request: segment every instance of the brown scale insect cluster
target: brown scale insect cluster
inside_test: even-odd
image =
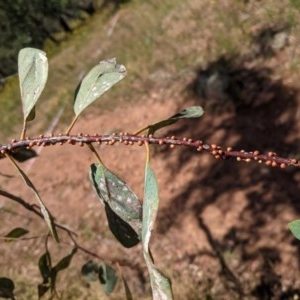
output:
[[[228,147],[227,150],[226,156],[236,157],[237,161],[243,161],[248,162],[255,161],[259,163],[264,163],[268,166],[284,168],[288,165],[292,165],[296,166],[299,162],[295,159],[290,159],[292,160],[282,158],[277,156],[278,155],[274,152],[269,152],[266,154],[262,154],[257,150],[256,150],[252,152],[247,152],[244,150],[236,151],[232,151],[232,147]]]
[[[152,135],[136,135],[125,132],[115,133],[104,135],[100,135],[96,133],[94,135],[84,134],[80,132],[76,135],[52,134],[48,136],[41,135],[37,138],[33,138],[27,137],[22,140],[13,139],[10,144],[4,145],[0,145],[0,156],[5,156],[5,155],[13,152],[17,152],[20,147],[26,147],[28,150],[35,146],[43,146],[43,147],[57,144],[61,145],[66,144],[84,146],[84,144],[89,144],[96,143],[99,145],[103,144],[112,146],[118,142],[127,145],[136,145],[141,146],[145,144],[146,142],[150,144],[167,145],[170,149],[174,149],[177,146],[185,146],[193,148],[199,152],[204,151],[209,153],[217,159],[223,159],[234,158],[238,161],[249,162],[254,161],[258,163],[264,163],[268,166],[284,168],[287,166],[291,166],[300,167],[300,162],[296,159],[289,159],[280,157],[274,152],[270,151],[266,154],[262,154],[257,150],[250,152],[246,152],[245,150],[235,151],[231,147],[227,147],[225,151],[219,146],[215,144],[205,144],[200,140],[194,140],[190,138],[184,137],[181,139],[174,136],[168,137],[156,137]]]

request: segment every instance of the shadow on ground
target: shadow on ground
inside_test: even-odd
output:
[[[246,294],[259,299],[290,299],[299,293],[299,286],[283,286],[282,281],[285,275],[280,270],[280,266],[288,259],[283,259],[285,244],[291,245],[300,254],[299,243],[293,239],[287,229],[287,221],[281,216],[287,207],[300,216],[299,187],[298,170],[292,168],[284,170],[254,164],[238,163],[232,160],[222,161],[212,160],[208,168],[203,169],[198,162],[201,158],[195,156],[194,151],[179,149],[178,164],[168,166],[175,174],[189,162],[195,162],[193,171],[196,175],[182,191],[173,198],[169,206],[164,208],[159,221],[159,231],[165,234],[174,225],[180,223],[181,213],[187,206],[191,207],[200,229],[204,232],[220,266],[220,273],[224,280],[233,282],[232,287],[241,298]],[[280,80],[274,81],[272,77],[272,69],[250,66],[249,59],[237,56],[231,57],[222,57],[210,63],[205,70],[199,69],[195,80],[188,88],[192,91],[195,102],[203,106],[206,113],[198,127],[188,121],[169,131],[168,135],[195,137],[223,146],[230,146],[238,150],[244,149],[251,151],[258,150],[262,152],[275,151],[282,156],[295,156],[299,154],[298,124],[297,115],[299,106],[298,91],[283,84]],[[233,221],[223,238],[215,238],[208,223],[202,218],[202,213],[208,206],[217,205],[224,215],[233,208],[231,201],[220,201],[220,197],[225,194],[230,195],[237,191],[244,191],[247,203],[239,216],[237,221]],[[246,291],[237,271],[228,267],[222,253],[237,250],[241,251],[240,262],[246,266],[255,261],[259,262],[259,279],[251,289]],[[270,246],[262,245],[261,240],[270,240]],[[167,157],[169,151],[163,150],[158,154]],[[203,196],[199,200],[195,195],[200,189]],[[266,47],[261,46],[261,56],[264,56]],[[300,263],[298,258],[294,258],[294,266]]]

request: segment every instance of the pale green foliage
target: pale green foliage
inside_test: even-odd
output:
[[[158,300],[165,300],[174,299],[170,280],[158,269],[153,260],[149,245],[159,205],[158,187],[156,179],[149,163],[150,158],[149,145],[145,141],[147,156],[145,170],[144,193],[143,205],[136,195],[125,182],[111,171],[105,167],[93,145],[89,142],[88,147],[98,159],[98,163],[94,163],[90,166],[89,173],[91,183],[105,209],[109,227],[116,238],[124,247],[130,248],[142,241],[143,253],[150,275],[153,299]],[[26,129],[26,121],[34,119],[34,109],[37,101],[46,83],[48,72],[48,62],[44,52],[33,48],[27,48],[20,51],[19,58],[19,75],[24,117],[23,131],[21,137],[23,139]],[[75,117],[66,134],[71,130],[80,113],[114,85],[125,77],[126,73],[125,66],[117,64],[115,59],[110,59],[101,62],[86,75],[76,89],[74,105]],[[74,247],[71,253],[60,260],[56,265],[52,268],[50,252],[46,246],[46,252],[39,258],[39,267],[43,281],[38,287],[40,297],[50,290],[53,295],[55,291],[55,285],[58,272],[68,267],[78,248]],[[100,264],[89,262],[82,267],[82,274],[87,281],[99,280],[106,294],[110,294],[116,286],[117,276],[115,269],[105,263]],[[44,204],[36,188],[28,177],[17,164],[8,152],[6,155],[12,162],[17,169],[26,184],[34,193],[39,202],[42,214],[53,237],[58,243],[58,236],[56,230],[56,225],[52,216]],[[141,131],[148,130],[148,135],[164,127],[175,123],[181,119],[202,117],[203,111],[200,106],[192,106],[166,119],[146,127]],[[18,238],[29,232],[25,229],[17,228],[8,234],[6,238]],[[133,299],[130,290],[122,274],[127,299]]]
[[[111,59],[102,61],[89,72],[84,78],[80,84],[77,88],[75,95],[74,111],[77,116],[88,106],[108,90],[115,84],[125,77],[126,73],[126,68],[122,65],[116,64],[116,59]]]
[[[191,106],[176,114],[167,119],[158,122],[154,124],[148,126],[149,130],[149,134],[153,134],[158,130],[162,128],[173,124],[182,119],[198,118],[202,116],[204,112],[201,106]]]
[[[42,92],[46,83],[48,75],[48,61],[45,52],[37,49],[31,48],[24,48],[19,52],[18,61],[18,68],[20,88],[21,92],[21,96],[23,107],[24,120],[29,121],[34,119],[34,107]]]
[[[288,226],[290,230],[296,239],[300,240],[300,220],[295,220],[291,222],[288,225]]]
[[[55,225],[54,224],[54,220],[51,214],[43,202],[36,188],[29,178],[21,169],[12,158],[8,156],[11,161],[16,168],[25,183],[33,192],[40,205],[40,209],[46,223],[52,235],[57,242],[59,242],[59,240]]]
[[[144,256],[150,275],[151,284],[153,296],[153,299],[158,300],[166,300],[173,299],[171,284],[169,280],[155,265],[151,255],[149,245],[151,234],[155,221],[159,203],[158,188],[155,176],[147,160],[145,171],[145,184],[144,191],[143,214],[142,240],[143,246],[143,250]]]

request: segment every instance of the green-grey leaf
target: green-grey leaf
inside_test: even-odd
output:
[[[96,164],[92,164],[90,168],[90,180],[102,204],[104,204],[110,228],[115,237],[126,247],[131,247],[135,245],[139,242],[141,233],[142,206],[137,197],[127,184],[121,179],[105,167],[103,164],[98,163]]]
[[[8,238],[4,240],[6,241],[10,241],[14,239],[16,239],[20,237],[21,237],[29,232],[28,230],[20,227],[16,227],[18,228],[15,228],[8,233],[5,237],[6,238]]]
[[[143,247],[146,252],[148,252],[149,243],[152,229],[155,221],[158,208],[159,202],[158,188],[155,176],[148,162],[145,169],[145,184],[144,191],[143,212],[142,233],[142,237]]]
[[[83,265],[81,271],[82,276],[83,276],[87,283],[88,282],[95,281],[99,279],[99,275],[98,277],[99,272],[99,268],[98,264],[97,264],[92,261],[89,261]]]
[[[25,147],[22,147],[18,148],[17,152],[15,152],[11,153],[11,156],[16,160],[19,162],[24,162],[32,158],[37,156],[37,155],[36,151],[32,149],[28,149]]]
[[[62,270],[67,268],[69,266],[74,255],[77,251],[77,247],[73,248],[72,252],[63,258],[52,268],[51,269],[49,278],[50,282],[50,287],[52,292],[55,291],[56,281],[58,273]],[[48,284],[48,281],[47,282]]]
[[[38,265],[39,267],[40,273],[42,277],[44,282],[47,282],[49,277],[50,277],[51,273],[51,259],[50,254],[48,251],[42,255],[39,259]]]
[[[15,288],[14,282],[9,278],[4,277],[0,277],[0,298],[12,299],[16,299],[14,298],[14,294],[13,292]]]
[[[178,120],[183,119],[194,118],[198,118],[202,116],[204,112],[201,106],[191,106],[176,114],[167,119],[163,120],[152,125],[149,125],[149,135],[162,128],[173,124],[177,122]]]
[[[103,61],[102,61],[96,66],[84,77],[82,81],[79,85],[76,90],[75,97],[74,110],[77,117],[87,106],[88,106],[92,103],[115,84],[126,76],[126,68],[122,65],[117,65],[115,58]]]
[[[130,225],[130,224],[123,220],[119,215],[115,213],[107,202],[105,202],[105,210],[107,217],[108,223],[110,230],[114,235],[119,242],[126,248],[130,248],[134,246],[139,243],[140,239],[140,237],[139,233],[134,230]]]
[[[150,252],[149,245],[151,234],[156,217],[157,212],[159,203],[158,188],[155,176],[148,162],[147,162],[145,170],[145,182],[144,193],[143,212],[142,235],[143,252],[146,263],[149,271],[152,291],[153,295],[153,299],[158,300],[166,300],[173,299],[172,289],[170,280],[156,267],[154,263]]]
[[[42,255],[39,259],[38,265],[39,267],[40,273],[43,279],[43,281],[42,283],[38,285],[38,293],[39,299],[48,291],[50,287],[51,269],[51,257],[49,252],[48,251]]]
[[[37,190],[33,184],[24,172],[20,169],[22,176],[27,185],[32,189],[40,205],[40,209],[46,223],[52,235],[57,242],[59,242],[59,240],[57,232],[54,224],[54,220],[51,214],[46,207],[43,202]]]
[[[57,232],[54,224],[54,220],[52,216],[44,204],[37,190],[29,178],[16,163],[13,159],[9,157],[21,176],[23,180],[26,184],[34,193],[40,205],[40,209],[46,223],[52,235],[57,242],[59,242],[59,240]]]
[[[53,268],[53,271],[57,273],[62,270],[68,268],[68,267],[70,264],[73,257],[77,251],[77,250],[76,246],[71,252],[71,253],[66,256],[59,261]]]
[[[99,269],[99,280],[103,288],[105,293],[108,295],[112,293],[116,285],[117,281],[118,277],[117,279],[116,271],[110,266],[106,264],[102,264]]]
[[[35,115],[34,110],[35,105],[43,90],[45,86],[47,80],[48,72],[48,61],[45,52],[38,49],[32,48],[25,48],[20,50],[18,58],[18,67],[19,79],[21,94],[22,104],[23,108],[24,120],[28,121],[33,120]]]
[[[288,226],[293,235],[296,239],[300,240],[300,220],[296,220],[291,222],[288,224]]]

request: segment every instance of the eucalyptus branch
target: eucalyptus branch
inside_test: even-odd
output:
[[[295,158],[281,157],[274,152],[261,153],[257,150],[249,151],[232,149],[232,147],[222,147],[218,145],[205,143],[200,139],[159,136],[155,134],[160,129],[173,124],[183,119],[200,118],[203,114],[203,109],[199,106],[193,106],[186,108],[170,117],[142,128],[135,133],[89,134],[80,133],[75,135],[72,130],[76,121],[83,111],[114,85],[126,76],[126,68],[122,65],[118,65],[115,59],[109,59],[102,61],[90,70],[80,82],[75,91],[74,109],[75,117],[64,134],[41,135],[33,138],[26,137],[26,122],[35,119],[35,106],[46,84],[48,73],[48,61],[46,55],[43,51],[32,48],[24,48],[19,52],[18,63],[18,70],[24,119],[23,128],[20,139],[0,146],[0,158],[8,158],[16,168],[26,184],[34,193],[41,207],[30,204],[21,198],[0,189],[0,195],[16,202],[46,221],[50,231],[57,241],[56,227],[62,230],[69,236],[68,243],[74,246],[72,252],[60,260],[56,265],[52,267],[50,253],[47,247],[49,233],[46,237],[45,242],[46,253],[41,256],[38,264],[44,282],[38,286],[39,299],[50,289],[52,296],[58,296],[55,290],[55,281],[58,272],[68,267],[77,249],[102,261],[110,261],[118,265],[116,260],[107,258],[103,259],[100,255],[80,245],[76,240],[77,235],[66,227],[56,223],[41,199],[37,190],[29,178],[14,161],[24,154],[25,160],[33,156],[30,148],[70,144],[71,145],[86,146],[97,156],[98,162],[91,164],[89,168],[89,179],[100,201],[104,207],[109,229],[122,246],[130,248],[142,242],[144,258],[149,272],[153,299],[174,299],[170,280],[157,268],[151,255],[149,243],[159,204],[158,186],[155,174],[149,164],[149,145],[156,145],[171,149],[178,147],[185,147],[200,152],[206,152],[218,159],[233,159],[246,162],[255,162],[269,166],[283,168],[290,166],[300,168],[300,162]],[[118,143],[128,145],[146,146],[146,158],[143,204],[141,203],[128,184],[105,166],[97,152],[95,146],[103,144],[112,146]],[[87,263],[83,266],[85,270],[84,276],[88,277],[97,274],[106,294],[111,294],[116,284],[115,270],[106,264]],[[290,228],[295,236],[300,240],[300,220],[290,223]],[[124,280],[127,297],[131,299],[130,292]],[[129,266],[133,265],[124,258],[123,263]],[[231,279],[235,282],[236,278],[230,274]],[[132,269],[139,269],[135,265]],[[12,280],[9,285],[14,286]],[[13,296],[13,287],[10,292]],[[141,135],[145,131],[147,135]]]
[[[188,138],[165,137],[138,135],[120,132],[107,135],[96,134],[92,135],[79,133],[78,135],[64,135],[62,134],[46,136],[40,135],[39,137],[33,138],[27,137],[26,139],[18,140],[13,140],[8,144],[0,146],[0,154],[2,157],[6,154],[10,154],[16,152],[21,148],[25,148],[30,149],[36,146],[41,146],[60,145],[67,144],[83,146],[85,144],[90,145],[94,143],[109,145],[113,145],[116,143],[121,143],[125,145],[136,145],[141,146],[146,143],[157,145],[167,145],[172,149],[179,146],[183,146],[193,148],[199,152],[207,152],[213,155],[217,159],[225,159],[234,158],[238,161],[250,162],[255,161],[259,163],[263,163],[269,166],[284,168],[287,166],[300,167],[300,162],[295,158],[286,158],[278,156],[275,152],[261,153],[257,150],[252,151],[238,150],[233,150],[232,147],[223,148],[215,144],[207,144],[200,140],[195,140]]]

